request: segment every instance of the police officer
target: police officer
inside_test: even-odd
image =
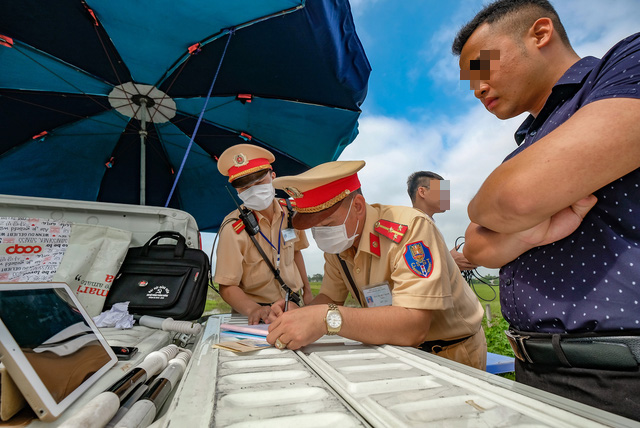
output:
[[[411,346],[484,370],[486,365],[486,341],[481,325],[483,310],[476,297],[463,279],[441,236],[431,219],[413,208],[367,204],[361,192],[357,172],[365,165],[363,161],[337,161],[323,164],[296,176],[282,177],[274,180],[274,186],[284,189],[296,202],[297,213],[292,221],[297,229],[310,229],[318,247],[325,252],[324,278],[319,295],[306,307],[284,312],[282,301],[273,306],[267,340],[279,348],[297,349],[314,341],[325,334],[335,334],[366,343]],[[362,308],[341,307],[350,291],[360,301]]]
[[[229,181],[236,190],[245,207],[251,210],[261,230],[254,237],[256,241],[286,284],[294,293],[303,288],[304,302],[310,302],[312,296],[301,251],[309,246],[305,233],[291,229],[289,222],[289,208],[284,200],[276,199],[272,181],[276,176],[272,169],[271,165],[275,159],[272,153],[265,149],[251,144],[239,144],[226,149],[218,158],[218,168],[221,174],[229,177]],[[237,209],[226,216],[220,228],[214,281],[219,284],[221,297],[236,311],[248,317],[250,324],[256,324],[267,319],[270,310],[269,305],[284,297],[285,293],[268,264],[262,256],[246,229]]]

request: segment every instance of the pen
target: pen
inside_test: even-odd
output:
[[[287,290],[285,294],[285,300],[284,311],[285,313],[288,309],[288,305],[290,296],[290,290]]]

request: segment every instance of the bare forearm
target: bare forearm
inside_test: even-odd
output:
[[[465,244],[463,248],[463,255],[472,263],[490,268],[499,268],[518,257],[518,256],[532,248],[534,246],[521,241],[514,235],[495,232],[472,222],[468,227],[465,234]]]
[[[427,310],[411,309],[393,306],[389,306],[374,308],[352,308],[341,306],[339,310],[343,319],[340,336],[370,344],[390,344],[402,346],[417,346],[424,341],[430,326],[431,312]],[[315,341],[327,333],[325,318],[328,308],[327,304],[320,304],[319,301],[331,301],[328,296],[321,294],[314,299],[313,304],[299,309],[283,312],[281,307],[273,305],[274,314],[267,339],[272,345],[278,337],[290,349],[297,349]]]
[[[501,165],[491,173],[470,203],[468,210],[470,220],[496,232],[513,233],[529,229],[611,182],[640,167],[640,145],[637,140],[640,133],[640,100],[627,98],[610,98],[590,103],[579,110],[569,119],[555,130]]]
[[[220,295],[231,307],[242,315],[247,316],[260,305],[254,301],[244,293],[244,291],[237,286],[228,286],[220,284]]]
[[[335,302],[325,294],[319,293],[311,302],[309,305],[318,305],[323,304],[334,303],[340,305],[344,303],[342,302]]]
[[[352,308],[343,306],[339,308],[343,318],[343,326],[339,334],[344,337],[370,344],[389,344],[403,346],[416,346],[425,341],[426,336],[429,329],[431,317],[430,312],[426,310],[412,309],[396,306],[389,306],[373,308]]]
[[[466,231],[464,253],[470,261],[488,267],[500,267],[532,248],[550,244],[568,236],[578,228],[587,214],[596,203],[597,199],[593,194],[578,201],[529,229],[511,234],[495,232],[472,222]]]

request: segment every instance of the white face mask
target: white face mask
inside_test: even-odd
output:
[[[275,189],[271,182],[266,184],[255,185],[240,193],[238,195],[246,207],[253,210],[261,211],[269,207],[272,203],[275,197]]]
[[[344,221],[343,224],[335,226],[330,226],[312,227],[311,229],[313,238],[320,249],[326,253],[335,254],[339,254],[352,246],[358,234],[356,233],[351,237],[348,237],[346,227],[346,222],[350,212],[353,203],[353,199]],[[356,226],[356,231],[357,231],[359,223],[359,219]]]

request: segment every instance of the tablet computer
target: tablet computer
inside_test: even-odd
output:
[[[41,420],[50,421],[55,419],[117,362],[117,358],[76,297],[65,283],[0,283],[0,357],[10,375],[29,404]]]

